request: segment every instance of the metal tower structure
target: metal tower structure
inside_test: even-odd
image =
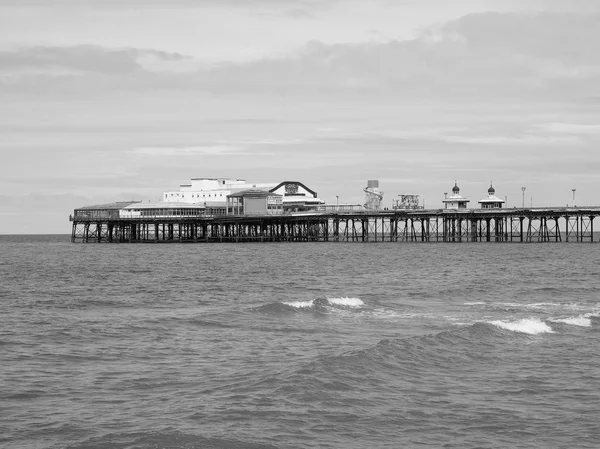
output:
[[[367,180],[367,186],[363,190],[365,193],[365,202],[364,207],[368,210],[380,210],[383,197],[383,192],[379,188],[379,180]]]

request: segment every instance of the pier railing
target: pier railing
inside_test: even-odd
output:
[[[489,209],[465,210],[410,210],[333,212],[243,216],[222,215],[184,216],[147,216],[135,218],[107,218],[72,216],[72,242],[112,242],[116,243],[165,242],[264,242],[287,241],[310,242],[595,242],[599,240],[594,231],[594,219],[600,215],[600,207],[578,208],[564,208]]]

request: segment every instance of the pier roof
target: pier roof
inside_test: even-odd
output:
[[[478,201],[480,203],[504,203],[505,201],[506,200],[496,197],[498,196],[492,195],[490,195],[486,198],[484,198]]]
[[[125,202],[119,202],[104,204],[85,206],[77,208],[76,210],[119,210],[127,207],[133,204],[141,204],[141,201],[127,201]]]
[[[122,209],[168,209],[175,208],[179,209],[192,208],[204,208],[204,205],[201,203],[191,203],[169,202],[149,202],[145,203],[134,203],[130,204]]]
[[[282,195],[270,192],[265,190],[255,189],[249,189],[230,194],[228,197],[252,197],[256,198],[267,197],[282,197]]]

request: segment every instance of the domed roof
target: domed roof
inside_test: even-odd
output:
[[[495,190],[492,185],[491,183],[490,186],[488,190],[488,193],[490,196],[495,194]]]
[[[460,191],[459,186],[458,188],[457,184],[455,180],[455,185],[452,189],[452,191],[454,194],[458,194]]]

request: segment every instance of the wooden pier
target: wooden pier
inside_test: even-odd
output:
[[[594,234],[594,219],[600,215],[600,207],[584,208],[562,208],[443,210],[399,210],[375,212],[306,213],[298,214],[247,216],[217,215],[183,216],[147,216],[135,218],[121,218],[112,211],[106,217],[75,215],[70,217],[72,224],[71,241],[87,243],[236,242],[467,242],[598,242]]]

